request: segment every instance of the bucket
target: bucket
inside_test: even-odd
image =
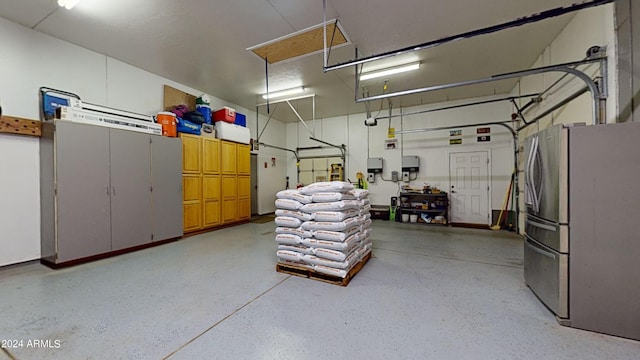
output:
[[[415,223],[417,222],[418,216],[419,215],[413,214],[411,215],[410,216],[410,222]]]
[[[176,115],[171,112],[159,112],[156,117],[156,122],[162,125],[162,135],[169,137],[177,137],[177,124]]]
[[[402,214],[402,222],[409,222],[409,214]]]
[[[211,109],[209,105],[198,104],[197,106],[196,104],[196,110],[200,113],[202,114],[205,119],[205,123],[210,124],[211,124],[212,118],[212,114]]]

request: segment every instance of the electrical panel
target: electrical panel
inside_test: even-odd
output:
[[[403,156],[402,159],[402,172],[410,172],[415,173],[419,172],[419,157],[417,156]]]
[[[379,157],[381,158],[368,158],[367,161],[367,172],[371,174],[380,173],[384,172],[383,171],[383,158]]]

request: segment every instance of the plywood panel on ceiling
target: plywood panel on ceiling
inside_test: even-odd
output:
[[[263,59],[265,59],[271,64],[281,61],[298,57],[304,55],[311,54],[324,49],[324,31],[323,27],[319,27],[292,35],[279,40],[266,43],[265,45],[253,47],[248,49]],[[346,44],[348,41],[341,29],[336,23],[326,25],[327,31],[327,46],[335,47],[339,45]]]

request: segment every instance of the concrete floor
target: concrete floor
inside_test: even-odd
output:
[[[274,225],[252,223],[192,237],[166,245],[62,270],[51,270],[37,263],[32,263],[0,269],[0,339],[23,341],[22,347],[1,350],[0,359],[325,359],[333,358],[378,359],[640,359],[640,342],[559,326],[549,312],[523,284],[523,242],[512,233],[377,221],[373,224],[374,256],[346,288],[275,272]],[[36,339],[51,340],[53,348],[27,346]]]

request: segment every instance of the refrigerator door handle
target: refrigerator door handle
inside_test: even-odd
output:
[[[531,178],[532,180],[531,173],[532,169],[531,168],[533,152],[534,149],[535,137],[532,140],[528,155],[527,160],[525,167],[525,205],[529,206],[533,206],[533,197],[531,187]]]
[[[536,187],[534,175],[534,170],[537,159],[539,155],[538,151],[539,149],[539,137],[535,135],[534,141],[533,139],[532,153],[529,176],[530,178],[531,190],[533,201],[533,206],[537,214],[540,209],[540,202]]]
[[[545,250],[534,244],[531,239],[527,236],[526,246],[533,251],[534,251],[539,254],[550,258],[555,260],[557,256],[553,253]]]
[[[550,231],[557,232],[557,230],[555,226],[548,225],[540,222],[534,221],[529,218],[526,219],[527,223],[530,224],[535,227]]]

